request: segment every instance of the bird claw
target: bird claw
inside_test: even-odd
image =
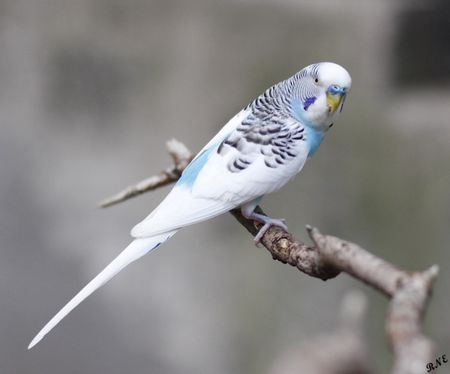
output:
[[[242,214],[245,218],[250,219],[263,224],[254,238],[254,242],[256,246],[258,246],[262,238],[267,231],[271,226],[277,226],[287,231],[288,229],[285,219],[279,218],[278,219],[269,217],[263,214],[258,213],[254,212],[254,206],[250,206],[251,209],[247,209],[249,208],[245,206],[241,208]]]
[[[257,218],[257,220],[265,224],[260,228],[260,229],[257,234],[254,238],[254,242],[257,247],[259,247],[260,242],[262,238],[267,231],[271,226],[276,226],[281,228],[287,231],[288,229],[285,219],[276,219],[268,217],[262,216]]]

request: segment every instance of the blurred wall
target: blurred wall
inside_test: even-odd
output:
[[[45,0],[40,1],[4,0],[0,2],[0,262],[0,373],[265,373],[284,349],[317,334],[326,332],[335,325],[334,311],[346,290],[360,288],[371,298],[367,329],[372,365],[385,373],[391,360],[383,330],[387,302],[382,296],[346,276],[324,283],[272,260],[264,250],[254,249],[251,238],[227,215],[182,231],[162,249],[129,268],[77,309],[32,351],[25,351],[29,341],[50,317],[129,242],[128,230],[154,207],[169,189],[160,190],[107,210],[96,210],[96,202],[130,184],[160,170],[170,162],[163,143],[175,136],[194,150],[200,149],[233,115],[267,87],[315,61],[333,60],[350,70],[354,84],[343,115],[299,177],[278,194],[266,198],[263,205],[272,215],[286,217],[291,230],[306,241],[305,223],[317,225],[323,231],[354,241],[403,268],[423,269],[437,262],[442,269],[426,318],[426,331],[439,342],[443,354],[450,343],[450,330],[446,321],[448,313],[450,218],[449,175],[450,141],[448,80],[424,83],[414,72],[407,79],[421,83],[399,87],[397,77],[400,62],[401,18],[411,11],[428,13],[438,8],[435,1],[418,7],[415,2],[378,0],[241,1]],[[416,40],[412,34],[405,42],[414,47]]]

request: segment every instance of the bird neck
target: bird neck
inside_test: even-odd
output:
[[[310,157],[314,155],[322,142],[324,137],[324,131],[308,125],[305,125],[305,135],[306,139],[305,139],[309,149],[308,152],[308,157]]]

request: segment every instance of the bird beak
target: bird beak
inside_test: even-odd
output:
[[[326,95],[327,95],[327,103],[329,111],[329,113],[334,114],[339,107],[341,106],[340,112],[341,110],[342,112],[342,107],[344,102],[345,100],[346,93],[345,92],[333,93],[328,91]],[[342,106],[341,105],[342,102]]]

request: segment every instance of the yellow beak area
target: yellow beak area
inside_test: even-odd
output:
[[[342,100],[343,94],[340,93],[334,94],[327,92],[327,103],[329,111],[333,115],[338,108],[339,107]]]

